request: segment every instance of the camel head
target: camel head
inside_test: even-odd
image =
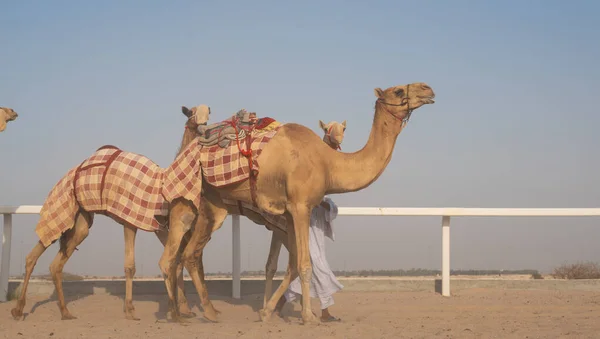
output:
[[[327,124],[320,120],[319,119],[319,124],[321,128],[325,134],[323,139],[328,145],[334,149],[338,149],[341,150],[341,144],[343,140],[346,127],[346,122],[345,120],[341,123],[334,121],[332,121]]]
[[[407,122],[411,115],[412,111],[424,105],[434,103],[435,94],[430,86],[424,83],[413,83],[411,84],[395,86],[383,90],[380,88],[375,88],[374,92],[377,98],[377,103],[386,111],[403,122],[402,126]]]
[[[4,131],[8,122],[13,121],[18,117],[18,115],[14,110],[10,108],[0,107],[0,132]]]
[[[207,125],[210,115],[211,111],[209,106],[203,104],[194,107],[190,109],[182,105],[182,113],[189,119],[186,123],[186,128],[189,128],[193,130],[197,129],[200,125]]]

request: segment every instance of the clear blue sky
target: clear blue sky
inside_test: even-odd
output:
[[[600,203],[599,116],[597,106],[600,51],[600,3],[589,1],[510,1],[296,1],[229,1],[213,4],[197,1],[4,1],[0,3],[0,105],[14,108],[20,115],[0,137],[0,205],[42,204],[48,192],[64,173],[106,143],[146,155],[166,167],[175,156],[185,121],[179,106],[211,105],[213,120],[224,119],[242,107],[285,122],[299,122],[319,132],[318,120],[348,120],[344,151],[357,151],[366,141],[373,115],[374,88],[423,81],[435,88],[437,104],[418,109],[400,137],[391,163],[377,182],[361,192],[332,196],[340,206],[414,207],[598,207]],[[546,270],[566,261],[599,260],[600,219],[587,218],[463,218],[452,220],[452,267],[468,269],[534,268]],[[335,269],[440,268],[440,220],[436,218],[372,218],[340,217],[336,223],[336,243],[328,243],[329,262]],[[90,235],[65,268],[75,273],[122,275],[123,253],[122,227],[105,217],[97,216]],[[243,269],[261,270],[266,260],[270,235],[262,226],[242,221]],[[204,266],[211,272],[231,270],[231,230],[229,218],[207,246]],[[22,273],[21,259],[35,245],[35,216],[16,216],[11,273]],[[137,246],[138,275],[157,274],[162,247],[152,234],[139,232]],[[56,252],[55,245],[39,260],[36,273],[44,273]],[[283,250],[279,267],[284,270],[287,254]]]

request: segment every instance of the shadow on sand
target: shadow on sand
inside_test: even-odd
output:
[[[232,291],[232,280],[207,280],[206,282],[211,300],[217,300],[234,305],[243,305],[248,306],[255,312],[257,321],[259,321],[258,311],[262,308],[265,282],[261,280],[241,280],[241,299],[235,299],[231,297]],[[84,281],[63,281],[63,287],[67,304],[95,294],[103,294],[119,297],[123,302],[125,295],[125,280],[88,280]],[[168,299],[163,280],[139,281],[134,280],[133,287],[133,302],[142,301],[158,302],[158,311],[154,314],[157,320],[167,319],[168,309]],[[51,302],[57,302],[57,295],[52,281],[30,282],[28,294],[49,295],[46,299],[36,302],[28,313],[24,313],[25,320],[30,312],[34,314],[37,308]],[[191,309],[197,308],[202,313],[202,308],[198,294],[192,282],[186,279],[185,284],[185,292]],[[8,295],[13,296],[20,294],[21,281],[10,281]],[[294,311],[292,305],[286,305],[283,312],[286,317],[301,317],[300,312]],[[280,284],[281,280],[276,278],[273,282],[273,293]],[[202,319],[202,314],[196,314],[197,318]],[[14,296],[9,302],[15,303]]]

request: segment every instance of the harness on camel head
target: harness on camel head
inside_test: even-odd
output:
[[[331,137],[331,133],[333,128],[333,125],[331,125],[328,129],[327,133],[326,131],[326,136],[330,143],[331,144],[335,143]],[[336,148],[339,150],[341,150],[341,145],[336,142],[337,146]]]
[[[390,111],[386,108],[384,108],[387,112],[396,118],[400,120],[402,120],[402,127],[403,127],[407,124],[414,109],[410,109],[410,101],[409,94],[410,84],[406,86],[406,93],[404,97],[403,96],[402,101],[400,104],[396,104],[388,103],[384,101],[381,99],[377,99],[377,101],[384,105],[401,107],[406,106],[407,106],[407,115],[403,118],[398,117],[397,115]]]

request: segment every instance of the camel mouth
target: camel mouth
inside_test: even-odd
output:
[[[435,103],[434,97],[435,99],[435,93],[434,95],[428,96],[418,96],[419,100],[420,98],[424,104],[431,104]]]

